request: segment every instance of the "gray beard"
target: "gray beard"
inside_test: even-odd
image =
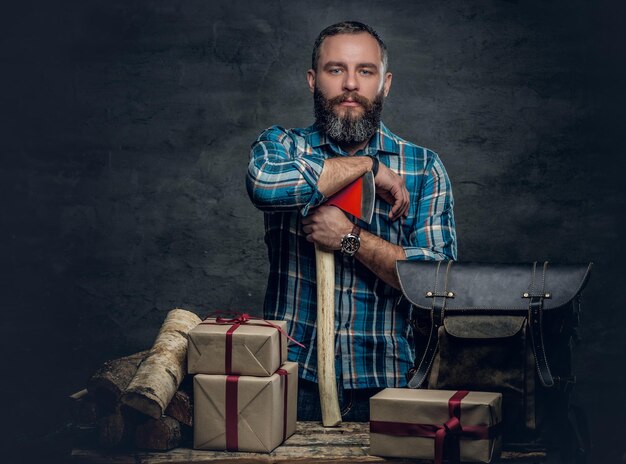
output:
[[[325,133],[334,141],[343,145],[353,145],[361,143],[372,137],[379,128],[384,98],[383,90],[371,101],[359,95],[351,94],[350,96],[361,104],[364,109],[363,115],[354,117],[349,110],[344,117],[338,116],[334,110],[335,106],[348,97],[348,94],[339,96],[328,100],[316,86],[314,89],[314,102],[316,122]]]

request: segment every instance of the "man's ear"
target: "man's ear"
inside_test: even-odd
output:
[[[307,81],[311,92],[313,92],[315,87],[316,71],[310,68],[307,72]]]
[[[389,93],[391,87],[392,79],[392,73],[388,72],[386,73],[385,74],[383,84],[384,96],[387,97]]]

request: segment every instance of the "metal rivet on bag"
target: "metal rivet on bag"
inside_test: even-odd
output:
[[[551,294],[549,293],[545,293],[545,298],[550,298],[551,296]]]
[[[452,292],[448,292],[447,296],[449,297],[453,297],[454,295],[454,293]]]
[[[428,297],[432,297],[433,295],[434,294],[430,291],[426,293],[427,298]]]
[[[529,293],[524,293],[523,296],[524,298],[528,298],[529,297]]]

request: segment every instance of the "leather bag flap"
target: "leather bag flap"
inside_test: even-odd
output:
[[[582,290],[588,280],[592,264],[549,264],[543,280],[543,263],[538,263],[533,275],[533,264],[505,264],[452,262],[448,272],[448,262],[405,260],[396,262],[396,269],[403,295],[416,307],[430,311],[433,305],[433,295],[447,294],[445,307],[447,313],[478,313],[485,311],[490,313],[517,314],[522,311],[526,313],[529,307],[529,300],[524,294],[535,295],[539,294],[546,295],[543,302],[543,309],[548,310],[560,307],[572,301]],[[436,281],[446,283],[437,288]]]
[[[446,317],[443,324],[445,329],[448,334],[457,338],[472,339],[483,339],[506,338],[516,335],[523,327],[526,317],[524,316],[505,316],[501,315],[491,316],[483,316],[479,315],[467,316],[454,316]]]

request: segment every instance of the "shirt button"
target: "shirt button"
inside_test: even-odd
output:
[[[338,354],[336,354],[335,357],[335,359],[340,359],[341,356]]]
[[[349,295],[352,295],[352,289],[348,289],[346,293]]]
[[[344,326],[347,330],[350,326],[350,323],[348,322],[347,321],[344,325]]]

